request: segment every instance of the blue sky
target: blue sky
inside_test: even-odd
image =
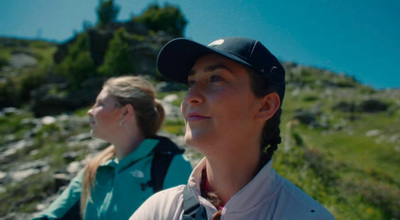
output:
[[[281,61],[292,61],[300,64],[322,68],[354,76],[364,84],[377,88],[400,88],[400,1],[392,0],[284,0],[277,1],[267,0],[232,0],[226,1],[218,0],[170,0],[169,3],[180,7],[189,22],[186,28],[185,36],[201,43],[206,44],[223,37],[232,36],[242,36],[258,39],[272,51]],[[0,0],[0,36],[11,36],[25,38],[37,38],[53,40],[61,42],[66,40],[73,36],[74,32],[82,31],[84,21],[95,24],[97,19],[95,9],[98,4],[98,0]],[[133,15],[138,15],[146,8],[149,3],[157,2],[163,5],[166,1],[126,0],[115,0],[120,7],[119,20],[127,20]]]

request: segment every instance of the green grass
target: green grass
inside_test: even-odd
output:
[[[369,113],[353,112],[354,120],[350,120],[351,113],[331,110],[337,101],[349,99],[346,97],[338,97],[334,94],[330,97],[323,99],[314,99],[317,89],[311,92],[303,93],[297,96],[287,95],[283,108],[283,114],[281,126],[283,142],[290,137],[289,143],[293,146],[288,153],[279,148],[274,157],[274,165],[279,172],[315,198],[331,211],[337,219],[400,219],[400,214],[398,210],[400,194],[400,175],[398,175],[400,168],[399,139],[400,127],[400,113],[397,106],[392,103],[391,112]],[[292,121],[294,112],[299,109],[309,110],[318,104],[322,115],[317,115],[317,120],[322,120],[322,117],[326,116],[329,127],[325,129],[310,128]],[[379,131],[376,135],[366,136],[371,129]],[[363,99],[353,97],[354,102],[359,102]],[[389,104],[394,100],[383,100]]]
[[[293,144],[289,151],[283,152],[282,145],[274,155],[274,166],[277,171],[302,189],[322,204],[332,212],[337,219],[389,219],[395,216],[396,198],[399,194],[399,188],[389,183],[385,182],[383,178],[379,178],[379,181],[374,179],[372,174],[361,171],[350,164],[347,164],[337,160],[337,155],[328,153],[323,147],[310,147],[307,134],[300,135],[304,139],[304,143],[302,147]],[[378,184],[367,184],[373,180]],[[297,143],[293,139],[291,143]],[[357,180],[358,184],[352,184]],[[375,191],[374,186],[378,186]],[[382,175],[380,173],[374,175]]]
[[[0,146],[2,146],[6,141],[7,143],[6,136],[7,135],[11,135],[15,136],[15,139],[22,139],[25,132],[30,131],[34,126],[34,125],[30,123],[26,124],[22,124],[23,119],[27,119],[32,117],[32,114],[28,112],[21,112],[21,114],[14,114],[3,117],[0,117],[0,135]]]
[[[169,93],[165,92],[161,92],[157,93],[157,99],[162,99],[166,96],[171,94],[175,94],[179,97],[171,103],[174,104],[172,105],[179,107],[180,107],[180,106],[185,94],[186,94],[186,91],[181,91],[177,92]]]
[[[0,200],[2,201],[2,205],[0,207],[0,216],[4,216],[9,213],[16,212],[20,212],[31,213],[36,211],[36,204],[40,202],[46,198],[49,194],[53,193],[54,189],[54,181],[50,172],[42,172],[29,177],[23,181],[8,186],[5,192],[0,194]]]
[[[76,110],[73,114],[81,117],[86,117],[87,115],[89,121],[89,118],[87,114],[88,110],[92,107],[90,106]]]
[[[185,130],[184,129],[184,121],[182,120],[166,120],[163,126],[163,129],[168,132],[177,135],[183,135]]]

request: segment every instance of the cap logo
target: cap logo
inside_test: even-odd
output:
[[[219,45],[220,45],[224,43],[224,39],[218,39],[220,40],[216,40],[209,44],[208,46]]]

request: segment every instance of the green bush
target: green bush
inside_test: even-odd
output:
[[[0,56],[0,70],[4,65],[5,67],[8,63],[8,59],[2,56]]]
[[[156,3],[149,6],[146,11],[143,12],[140,16],[131,18],[133,21],[145,24],[149,28],[155,31],[165,31],[175,36],[179,37],[183,36],[183,33],[187,22],[185,18],[181,12],[177,7],[166,4],[162,8]]]
[[[62,62],[62,63],[56,66],[56,71],[67,79],[67,80],[73,87],[77,87],[86,79],[92,76],[96,75],[96,68],[94,63],[91,57],[89,47],[90,43],[87,33],[83,33],[77,37],[77,41],[68,48],[69,52],[68,54]]]
[[[110,40],[109,46],[105,55],[104,61],[102,65],[98,69],[99,74],[103,76],[109,77],[117,75],[121,75],[135,72],[135,68],[133,56],[133,51],[130,45],[130,39],[125,29],[121,28],[116,31],[111,41]]]
[[[20,93],[20,89],[19,91],[20,86],[16,78],[6,78],[4,82],[0,82],[0,108],[10,106],[17,107],[21,104]]]
[[[21,98],[24,102],[29,101],[30,97],[30,93],[33,89],[37,88],[42,85],[45,84],[46,78],[46,72],[45,68],[35,68],[20,77],[19,79],[21,87],[21,91],[20,92]]]
[[[98,8],[97,7],[98,22],[98,26],[101,27],[110,24],[115,21],[119,12],[120,8],[119,6],[115,5],[113,0],[109,0],[103,1],[105,0],[100,0],[100,4]]]
[[[399,188],[389,184],[384,183],[380,181],[376,181],[369,179],[370,180],[347,179],[345,182],[346,188],[348,193],[356,194],[361,196],[362,200],[382,209],[388,219],[395,218],[397,219],[400,218],[400,212],[398,208],[400,207],[400,192]]]
[[[164,125],[163,129],[170,133],[177,135],[183,135],[184,133],[184,124],[185,124],[183,120],[166,120],[164,124]]]

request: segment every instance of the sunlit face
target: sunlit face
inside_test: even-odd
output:
[[[211,54],[202,57],[197,60],[189,73],[188,78],[189,90],[185,96],[181,106],[181,110],[185,120],[186,131],[185,136],[185,142],[204,154],[207,150],[207,146],[223,145],[227,146],[231,143],[246,142],[253,130],[255,121],[254,116],[259,108],[260,100],[255,97],[251,89],[249,76],[246,70],[242,65],[221,56],[215,54]]]
[[[88,114],[90,117],[90,124],[92,128],[91,132],[92,136],[108,141],[110,141],[113,136],[120,126],[119,124],[120,116],[120,108],[118,108],[115,100],[108,94],[107,90],[103,89],[99,94],[96,99],[96,101],[92,108],[88,110]]]

